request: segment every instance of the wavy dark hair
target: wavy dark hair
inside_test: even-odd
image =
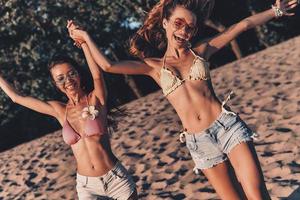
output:
[[[162,57],[164,52],[166,51],[167,43],[167,39],[165,33],[162,23],[163,19],[169,19],[177,5],[185,8],[189,10],[196,15],[197,20],[196,25],[197,27],[201,27],[206,19],[210,16],[211,11],[214,5],[214,0],[160,0],[151,10],[148,14],[142,26],[130,40],[130,53],[134,56],[136,56],[142,59],[149,57]]]

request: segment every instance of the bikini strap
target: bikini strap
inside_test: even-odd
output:
[[[162,68],[165,68],[166,58],[166,53],[163,58],[163,61]]]
[[[68,109],[67,108],[68,104],[67,102],[65,109],[65,120],[67,120],[67,115]]]
[[[200,57],[191,49],[193,48],[189,48],[189,49],[191,52],[195,57]]]
[[[89,108],[89,105],[90,107],[88,99],[88,95],[85,95],[86,102]]]
[[[207,63],[208,61],[204,58],[201,56],[198,55],[194,52],[195,51],[191,49],[193,48],[189,48],[189,49],[191,52],[195,57],[196,58],[198,58]]]

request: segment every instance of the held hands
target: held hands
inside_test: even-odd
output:
[[[85,35],[87,35],[87,32],[85,31],[78,25],[72,20],[68,20],[67,22],[67,26],[69,34],[69,35],[74,41],[74,45],[78,47],[79,48],[81,48],[81,46],[84,42],[85,44]]]
[[[272,5],[272,10],[273,8],[276,17],[279,18],[277,17],[288,16],[292,16],[296,14],[294,13],[289,13],[288,11],[296,7],[300,2],[300,0],[276,0],[276,1],[275,5]]]

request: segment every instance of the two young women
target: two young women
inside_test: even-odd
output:
[[[87,199],[107,198],[116,199],[137,199],[135,185],[126,170],[112,153],[107,132],[106,111],[106,91],[100,67],[105,71],[113,73],[134,74],[143,74],[151,76],[161,87],[164,94],[177,112],[185,129],[180,138],[185,141],[195,163],[195,169],[201,169],[222,199],[241,199],[245,194],[247,199],[270,199],[264,183],[262,172],[250,137],[252,133],[236,113],[229,110],[224,103],[220,102],[214,92],[211,84],[208,58],[244,31],[267,22],[276,16],[291,15],[286,11],[298,5],[296,0],[276,1],[275,7],[241,21],[217,36],[195,44],[191,46],[190,41],[196,38],[209,14],[213,6],[213,0],[161,0],[149,13],[147,19],[131,41],[131,53],[139,57],[142,61],[125,61],[114,63],[107,59],[85,31],[78,29],[72,22],[68,23],[70,34],[77,44],[81,45],[93,77],[94,87],[93,91],[89,92],[83,89],[81,74],[77,64],[70,58],[63,56],[58,56],[51,61],[49,68],[53,81],[57,88],[69,98],[67,103],[56,101],[42,101],[35,98],[21,95],[0,76],[0,87],[14,102],[39,112],[55,117],[63,127],[63,137],[65,141],[72,149],[77,162],[77,191],[80,200]],[[228,172],[229,162],[233,167],[236,175],[242,186],[242,191],[237,190]]]
[[[162,89],[163,93],[174,108],[180,118],[184,128],[184,132],[180,134],[180,139],[185,141],[195,163],[195,169],[203,172],[222,199],[232,200],[245,198],[250,199],[270,199],[263,177],[261,168],[251,138],[252,132],[235,112],[231,111],[226,105],[226,101],[220,102],[216,96],[212,86],[208,62],[209,58],[241,33],[256,26],[263,24],[275,17],[294,15],[286,12],[297,5],[297,0],[287,0],[281,1],[277,0],[275,5],[270,9],[245,19],[232,26],[224,32],[212,38],[191,45],[191,41],[196,39],[202,28],[203,22],[207,19],[214,4],[213,0],[160,0],[149,13],[144,23],[131,40],[131,53],[140,58],[141,61],[130,61],[112,62],[100,51],[87,32],[78,27],[70,31],[70,36],[78,43],[82,43],[87,46],[94,60],[105,72],[127,74],[143,74],[152,77]],[[242,187],[242,191],[237,188],[229,173],[229,164],[233,166],[236,175]]]

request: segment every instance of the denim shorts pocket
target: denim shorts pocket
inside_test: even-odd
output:
[[[239,125],[237,129],[237,132],[241,132],[239,133],[244,137],[251,137],[253,135],[253,131],[247,126],[245,122],[241,120],[240,122],[239,120]]]
[[[196,151],[198,149],[197,145],[195,141],[187,140],[186,141],[186,145],[190,152],[191,151]]]
[[[238,115],[234,115],[230,113],[226,115],[225,119],[224,119],[221,121],[220,122],[221,125],[224,130],[227,131],[231,129],[231,127],[239,121],[239,119]]]
[[[205,132],[205,134],[197,136],[196,137],[196,142],[194,142],[194,144],[196,147],[196,149],[194,150],[190,150],[191,156],[197,159],[205,159],[213,157],[216,152],[219,152],[217,143],[214,138],[212,134],[206,134]]]
[[[76,182],[76,187],[86,187],[87,185],[87,181],[85,181],[81,179],[77,179]]]
[[[114,178],[119,179],[125,179],[126,177],[127,176],[123,173],[119,171],[114,171],[113,176]]]
[[[202,147],[200,148],[195,151],[190,151],[191,156],[196,159],[200,159],[205,158],[209,155],[207,153],[210,151],[204,147],[204,148]]]
[[[113,174],[113,177],[117,179],[127,179],[128,177],[128,172],[124,166],[119,163],[118,163],[115,169],[112,170]]]

